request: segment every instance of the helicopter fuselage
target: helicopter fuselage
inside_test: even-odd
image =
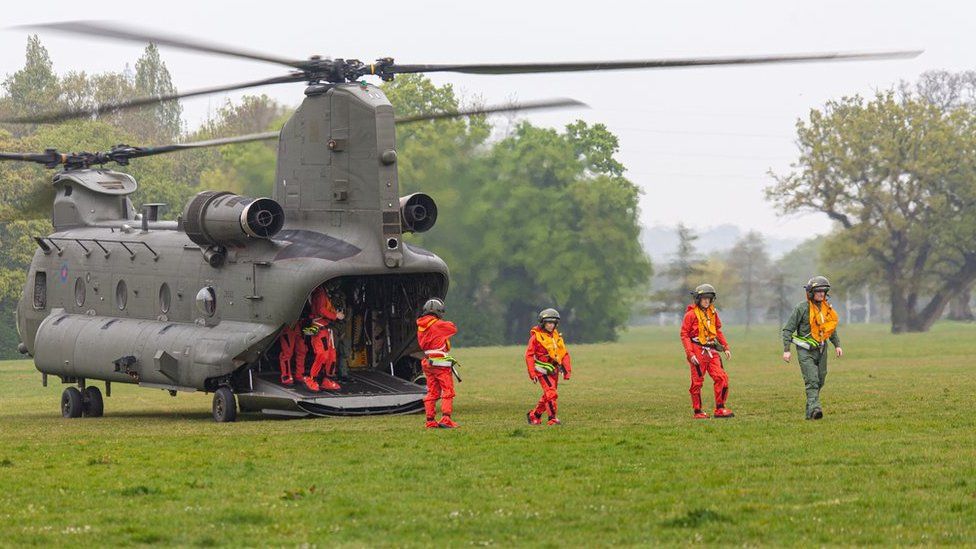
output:
[[[128,197],[136,188],[133,178],[107,170],[78,170],[57,174],[53,221],[56,233],[34,238],[38,244],[18,308],[17,323],[24,350],[32,356],[39,371],[68,383],[98,379],[177,391],[213,390],[226,385],[239,394],[254,390],[254,375],[275,358],[278,331],[300,319],[309,293],[331,280],[334,294],[343,300],[350,320],[337,337],[347,340],[347,362],[365,370],[380,370],[407,380],[414,373],[402,363],[417,353],[414,322],[425,299],[446,294],[449,270],[439,256],[401,241],[404,230],[409,230],[398,194],[393,110],[380,89],[362,84],[310,86],[304,103],[282,129],[274,195],[278,202],[264,216],[284,215],[272,234],[262,235],[251,223],[246,205],[260,202],[227,193],[202,192],[188,204],[178,222],[157,222],[150,208],[137,215]],[[361,409],[382,411],[367,400]]]

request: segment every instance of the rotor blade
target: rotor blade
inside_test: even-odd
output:
[[[130,153],[126,153],[126,158],[136,158],[178,151],[227,145],[232,144],[267,140],[278,139],[280,131],[270,131],[267,132],[193,142],[166,145],[153,147],[137,148]]]
[[[448,112],[426,113],[401,117],[395,120],[396,124],[407,124],[422,121],[464,117],[496,113],[551,109],[574,107],[588,107],[585,103],[569,98],[554,99],[533,101],[481,107]]]
[[[144,44],[149,43],[196,51],[274,63],[298,68],[302,67],[302,61],[282,58],[250,51],[162,33],[139,30],[134,30],[130,27],[103,21],[67,21],[63,22],[21,25],[13,28],[36,30],[44,30],[98,37]]]
[[[24,161],[45,164],[52,161],[52,155],[48,153],[12,153],[0,152],[0,160]]]
[[[1,119],[0,122],[9,123],[52,123],[110,113],[114,111],[130,109],[185,98],[250,88],[273,84],[299,82],[304,80],[304,76],[298,75],[281,76],[248,82],[200,89],[152,97],[145,97],[113,103],[101,104],[89,109],[79,109],[60,111],[56,111],[34,115]]]
[[[618,61],[492,64],[394,64],[385,69],[391,74],[408,73],[449,72],[496,75],[510,74],[641,69],[736,65],[837,61],[872,60],[914,58],[921,54],[922,50],[911,51],[867,52],[832,52],[805,54],[694,58]]]

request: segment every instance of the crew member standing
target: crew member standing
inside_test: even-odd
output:
[[[419,346],[426,356],[422,359],[422,368],[426,378],[427,392],[424,401],[426,416],[426,428],[456,428],[460,426],[451,419],[455,394],[453,379],[455,361],[449,354],[451,347],[450,338],[458,332],[454,323],[443,319],[446,310],[444,302],[438,298],[433,298],[424,303],[422,316],[417,320],[417,334]],[[436,411],[436,402],[440,398],[442,417],[440,421],[435,421]]]
[[[311,302],[310,322],[304,331],[310,338],[311,346],[314,352],[314,359],[309,376],[301,378],[310,391],[318,391],[322,389],[335,391],[341,389],[340,385],[334,381],[337,357],[335,347],[334,335],[330,326],[333,321],[345,319],[344,313],[335,309],[324,287],[320,286],[312,293]],[[315,380],[324,367],[325,373],[320,384]]]
[[[838,359],[843,355],[839,337],[836,329],[839,321],[838,314],[829,303],[828,296],[830,284],[825,276],[814,276],[805,287],[807,299],[796,306],[782,330],[782,336],[784,345],[783,360],[789,364],[791,357],[791,343],[796,345],[800,368],[806,390],[806,419],[820,420],[823,416],[820,394],[827,374],[827,340],[833,343]]]
[[[720,353],[724,353],[727,359],[731,359],[731,352],[722,330],[722,324],[714,304],[716,296],[715,288],[709,284],[701,284],[692,293],[695,302],[688,305],[680,332],[680,336],[691,372],[691,382],[690,391],[695,419],[708,419],[708,414],[702,410],[701,392],[706,371],[712,379],[715,399],[714,418],[730,418],[735,415],[726,406],[728,395],[728,376],[724,369]]]
[[[301,328],[301,322],[297,319],[294,323],[285,326],[282,330],[279,336],[279,363],[281,374],[281,383],[284,385],[292,385],[294,382],[291,363],[292,358],[295,357],[298,368],[298,373],[299,377],[303,377],[304,373],[304,365],[307,353],[307,347],[305,343]]]
[[[562,337],[557,328],[560,318],[558,311],[549,307],[539,314],[539,324],[531,330],[525,354],[525,360],[530,379],[541,386],[543,393],[535,408],[526,413],[527,420],[530,425],[541,425],[541,416],[545,411],[548,415],[547,425],[560,425],[561,421],[557,418],[558,400],[557,386],[560,372],[565,380],[571,379],[571,359]]]

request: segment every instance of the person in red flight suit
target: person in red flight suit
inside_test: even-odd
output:
[[[443,300],[434,297],[424,304],[422,316],[417,320],[418,343],[425,356],[422,360],[422,368],[426,378],[427,394],[424,399],[426,418],[426,428],[456,428],[460,426],[451,419],[455,394],[453,376],[454,359],[448,354],[451,348],[450,338],[458,332],[454,323],[443,319],[446,309]],[[437,399],[441,399],[441,421],[435,421]]]
[[[561,421],[557,418],[558,398],[557,388],[560,371],[564,380],[569,380],[571,375],[571,360],[562,338],[557,329],[560,318],[558,311],[548,307],[539,314],[539,325],[532,328],[525,354],[525,360],[530,380],[541,385],[543,393],[535,408],[526,413],[527,420],[530,425],[541,425],[541,416],[544,411],[548,413],[547,425],[560,425]]]
[[[310,322],[303,332],[310,336],[311,346],[314,352],[314,359],[309,376],[303,376],[302,380],[308,389],[316,392],[322,389],[337,391],[342,387],[332,379],[336,373],[336,354],[334,336],[330,324],[336,320],[341,320],[345,318],[344,313],[335,309],[324,287],[320,286],[314,290],[310,299],[311,303]],[[324,367],[325,373],[320,384],[315,380]]]
[[[723,367],[720,353],[724,353],[727,359],[731,359],[731,351],[722,330],[722,324],[714,305],[716,294],[715,288],[709,284],[701,284],[692,293],[695,302],[688,306],[680,331],[680,336],[691,372],[691,384],[690,391],[695,419],[706,419],[710,416],[702,410],[701,391],[704,381],[704,373],[707,372],[712,379],[715,399],[714,418],[731,418],[735,414],[725,406],[728,396],[728,376]]]
[[[295,357],[298,368],[298,373],[299,377],[303,377],[304,373],[304,364],[307,353],[307,349],[301,329],[301,321],[297,321],[284,327],[279,336],[280,351],[279,352],[279,363],[281,374],[281,383],[284,385],[292,385],[294,382],[291,364],[292,358]]]

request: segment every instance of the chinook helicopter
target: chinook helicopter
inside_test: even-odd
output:
[[[489,75],[907,58],[922,52],[842,53],[620,61],[494,64],[399,64],[387,57],[368,64],[352,59],[313,58],[294,60],[101,22],[67,22],[33,25],[28,28],[165,46],[272,63],[292,68],[288,74],[255,81],[0,121],[8,123],[53,123],[197,96],[283,83],[305,83],[304,100],[280,131],[146,148],[121,145],[101,153],[0,153],[0,160],[30,161],[61,170],[53,176],[53,234],[35,236],[36,248],[16,315],[21,352],[32,357],[46,387],[50,375],[69,385],[61,396],[64,417],[101,416],[105,410],[101,390],[88,382],[102,380],[108,397],[114,382],[177,392],[213,392],[212,415],[217,422],[235,421],[238,410],[293,417],[406,413],[421,410],[424,390],[414,321],[427,298],[446,296],[449,281],[447,264],[434,253],[402,241],[402,234],[431,230],[437,219],[436,202],[423,193],[399,197],[395,135],[397,125],[446,118],[524,110],[581,106],[577,101],[562,99],[397,118],[381,88],[364,80],[371,75],[388,82],[398,74],[448,72]],[[274,139],[279,142],[273,198],[251,198],[214,190],[201,191],[187,203],[177,221],[159,220],[160,204],[143,204],[138,212],[129,197],[138,187],[131,175],[103,168],[106,163],[126,164],[135,158],[195,148]],[[300,318],[311,293],[326,285],[347,319],[337,328],[336,339],[348,375],[339,390],[316,392],[278,382],[279,332]]]

